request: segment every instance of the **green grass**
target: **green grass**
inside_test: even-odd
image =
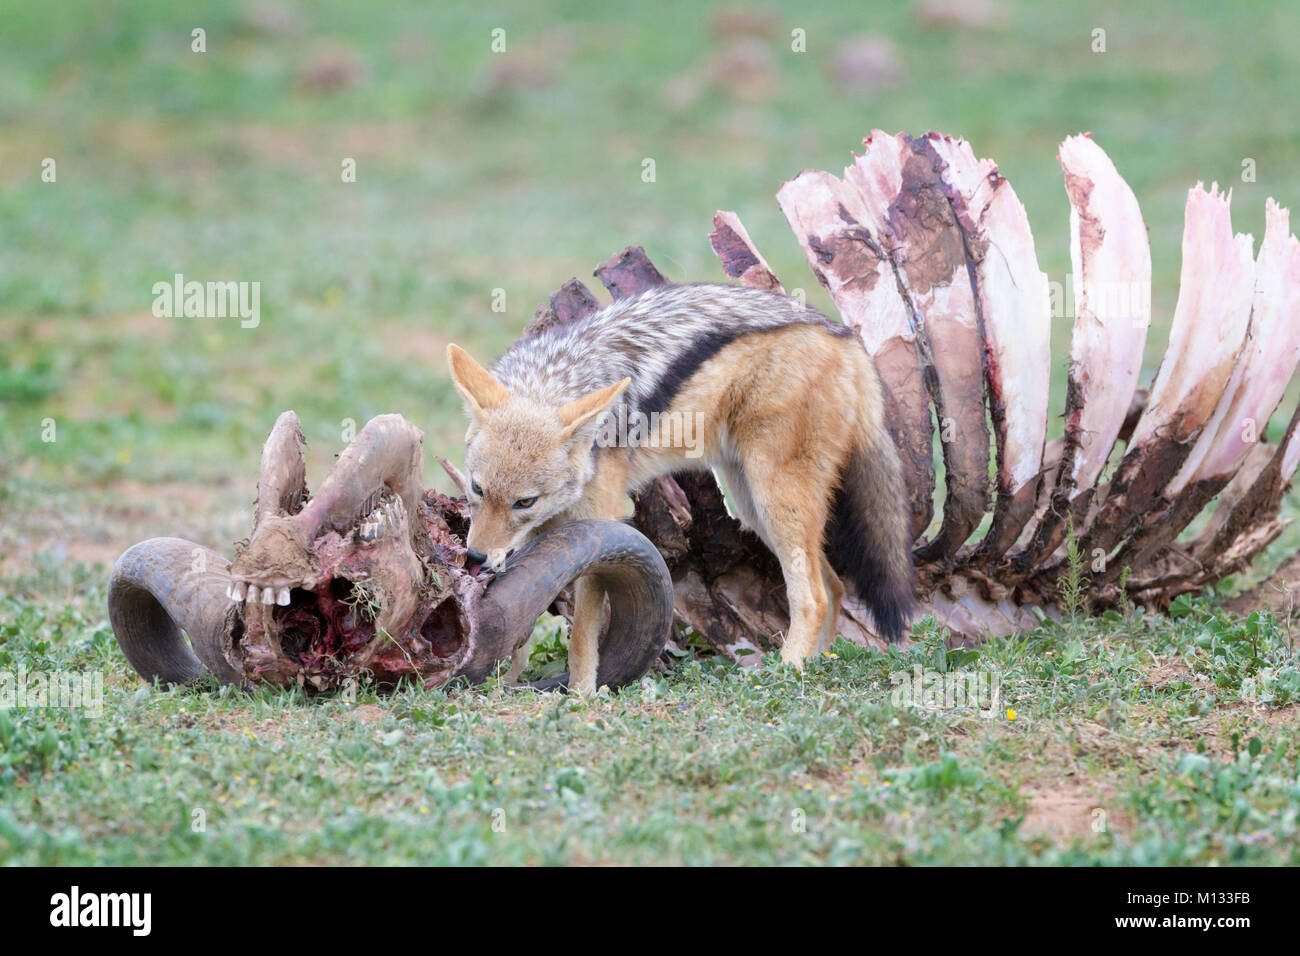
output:
[[[0,601],[0,666],[104,672],[105,715],[0,709],[0,859],[19,862],[1296,862],[1295,655],[1286,624],[1219,613],[1210,599],[1179,617],[1080,620],[949,656],[929,634],[910,651],[876,655],[842,646],[803,677],[692,658],[613,698],[586,703],[492,687],[341,701],[283,693],[165,692],[140,687],[105,623],[104,569],[131,542],[160,533],[186,536],[224,551],[247,532],[259,447],[279,411],[296,408],[310,441],[309,474],[318,483],[352,423],[397,410],[426,431],[426,453],[457,456],[465,424],[444,369],[444,345],[455,339],[485,358],[506,347],[549,291],[630,243],[642,244],[671,280],[721,278],[706,238],[715,209],[735,209],[780,277],[826,307],[772,194],[807,165],[838,171],[870,128],[959,133],[1000,164],[1028,210],[1042,267],[1057,282],[1068,273],[1068,209],[1054,152],[1064,135],[1091,129],[1136,192],[1151,234],[1155,301],[1147,378],[1159,360],[1176,298],[1184,194],[1198,179],[1232,185],[1237,229],[1262,235],[1264,197],[1300,205],[1300,62],[1292,55],[1300,11],[1293,3],[1063,5],[1008,2],[1001,23],[962,32],[921,26],[908,5],[841,1],[769,11],[756,49],[764,88],[735,89],[709,3],[394,4],[213,2],[194,13],[162,0],[0,3]],[[915,666],[996,670],[1016,720],[893,705],[889,677]],[[262,324],[152,317],[152,284],[174,275],[262,282]],[[896,42],[906,75],[895,87],[859,94],[838,90],[828,68],[836,43],[854,32],[880,32]],[[1055,410],[1062,407],[1070,319],[1053,323]],[[534,659],[538,674],[559,669],[564,641],[549,633]],[[1241,585],[1300,546],[1289,530]],[[345,80],[329,91],[311,81],[330,67]],[[190,52],[191,29],[207,30],[207,54]],[[1108,53],[1090,52],[1093,28],[1107,29]],[[340,182],[342,158],[357,159],[357,183]],[[507,30],[507,53],[490,53],[491,30]],[[808,53],[789,51],[793,28],[806,30]],[[40,181],[44,158],[57,161],[57,182]],[[1257,182],[1240,181],[1245,157],[1257,161]],[[656,182],[641,181],[644,158],[656,160]],[[436,466],[427,483],[449,488]]]
[[[253,3],[208,3],[200,16],[161,2],[59,4],[59,11],[6,2],[0,49],[0,326],[5,346],[0,378],[0,451],[61,475],[213,478],[233,456],[254,453],[278,410],[297,407],[310,436],[335,448],[342,420],[398,409],[428,431],[433,450],[452,451],[458,437],[457,408],[443,371],[442,346],[453,337],[488,355],[506,346],[547,293],[629,243],[642,243],[673,280],[721,277],[706,240],[715,208],[736,209],[779,274],[826,305],[772,197],[779,184],[807,165],[839,170],[870,127],[957,132],[1000,163],[1028,208],[1044,270],[1061,282],[1068,271],[1067,206],[1054,151],[1063,136],[1090,128],[1137,192],[1152,234],[1156,326],[1147,356],[1157,362],[1176,295],[1184,191],[1199,179],[1234,185],[1239,229],[1261,234],[1264,196],[1300,202],[1300,119],[1286,106],[1300,74],[1286,44],[1300,28],[1300,10],[1283,2],[1238,7],[1106,4],[1092,10],[1012,3],[1003,24],[964,32],[921,27],[904,4],[829,3],[783,15],[774,5],[764,47],[771,88],[754,99],[732,93],[709,72],[725,50],[701,5],[683,0],[627,10],[595,4],[389,5],[385,16],[345,2],[294,5],[288,28],[266,30]],[[223,320],[152,320],[150,286],[176,273],[263,282],[263,320],[256,330]],[[882,32],[896,41],[907,74],[899,86],[868,94],[839,91],[827,68],[836,42],[854,31]],[[359,64],[351,85],[323,94],[303,85],[315,62]],[[39,422],[52,416],[62,427],[55,447],[41,443]],[[1057,358],[1067,355],[1069,319],[1054,325]],[[808,53],[790,53],[789,31],[807,30]],[[208,53],[190,52],[190,30],[207,29]],[[1091,30],[1107,28],[1108,53],[1091,53]],[[340,182],[340,161],[357,159],[358,182]],[[490,31],[507,30],[507,53],[490,53]],[[58,182],[40,182],[42,158],[57,160]],[[1258,181],[1241,183],[1241,160],[1256,159]],[[641,182],[643,158],[656,159],[657,182]],[[496,288],[507,292],[505,313],[490,311]]]
[[[1294,732],[1300,676],[1289,631],[1262,614],[1231,624],[1191,601],[1181,603],[1172,619],[1119,615],[1044,628],[972,650],[947,650],[939,633],[923,628],[916,646],[879,654],[842,642],[799,677],[768,655],[757,669],[692,656],[620,693],[588,702],[492,685],[308,699],[298,691],[163,690],[142,685],[121,659],[95,600],[54,611],[5,598],[0,667],[104,672],[105,697],[102,717],[65,710],[0,710],[0,853],[7,861],[34,864],[538,863],[1289,864],[1300,862],[1300,740]],[[915,707],[895,691],[917,668],[931,679],[972,672],[997,676],[997,707]],[[534,658],[538,668],[558,649],[552,645]]]

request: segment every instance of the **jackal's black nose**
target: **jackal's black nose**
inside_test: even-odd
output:
[[[488,556],[472,549],[467,549],[467,558],[471,563],[482,564],[486,562]]]

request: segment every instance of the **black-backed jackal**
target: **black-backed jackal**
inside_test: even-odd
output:
[[[549,525],[576,519],[624,517],[628,494],[659,475],[707,467],[721,475],[737,515],[778,556],[786,583],[791,618],[781,657],[795,666],[832,642],[846,575],[871,609],[879,631],[890,641],[902,637],[913,604],[909,517],[899,459],[884,420],[882,389],[874,365],[853,331],[788,297],[743,287],[700,284],[661,287],[519,339],[489,372],[455,344],[448,347],[452,377],[469,413],[466,462],[472,518],[467,547],[493,569],[529,537]],[[584,694],[596,691],[597,645],[605,596],[594,580],[578,580],[570,645],[570,688]]]

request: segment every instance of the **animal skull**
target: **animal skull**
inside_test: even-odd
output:
[[[496,576],[466,561],[467,503],[423,490],[422,433],[399,415],[383,415],[369,422],[346,449],[314,497],[307,492],[303,432],[293,411],[279,417],[263,450],[252,536],[232,564],[216,553],[180,539],[151,539],[128,550],[115,565],[108,602],[116,636],[134,667],[146,678],[179,683],[211,672],[224,682],[306,686],[314,690],[334,690],[365,674],[385,688],[408,676],[434,687],[459,674],[477,682],[526,641],[537,618],[576,576],[593,573],[606,583],[611,605],[609,624],[602,638],[599,682],[615,687],[641,676],[665,645],[672,614],[671,585],[662,558],[639,533],[617,522],[584,521],[557,528],[534,539]],[[179,634],[188,632],[193,651]]]

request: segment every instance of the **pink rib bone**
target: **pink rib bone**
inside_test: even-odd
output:
[[[1289,482],[1296,472],[1297,466],[1300,461],[1300,431],[1296,431],[1289,438],[1284,449],[1281,469],[1284,482]]]
[[[784,288],[764,259],[755,247],[739,217],[734,212],[718,210],[713,219],[714,230],[709,237],[712,248],[720,260],[727,275],[737,279],[744,285],[775,292],[784,292]]]
[[[794,179],[785,183],[777,193],[778,203],[798,238],[813,271],[831,295],[844,320],[858,331],[869,353],[874,354],[889,340],[898,337],[910,343],[917,337],[911,325],[908,308],[900,292],[887,256],[883,254],[879,237],[868,223],[875,215],[867,203],[868,198],[831,173],[807,169]]]
[[[943,176],[952,189],[950,198],[966,240],[967,251],[975,270],[975,290],[985,338],[985,367],[991,410],[998,441],[998,502],[992,526],[981,547],[991,557],[997,557],[1013,543],[1032,513],[1041,467],[1048,415],[1050,365],[1050,299],[1046,275],[1040,270],[1027,215],[1010,184],[998,172],[992,160],[977,160],[968,142],[960,139],[931,137],[931,145],[946,165]]]
[[[1184,232],[1180,291],[1165,361],[1161,365],[1146,409],[1135,430],[1132,446],[1141,446],[1161,433],[1186,442],[1206,424],[1224,391],[1242,346],[1250,315],[1254,281],[1253,240],[1250,235],[1231,233],[1230,194],[1220,194],[1215,183],[1209,193],[1200,185],[1189,191]]]
[[[1062,142],[1059,155],[1070,200],[1071,257],[1076,307],[1070,366],[1070,387],[1078,391],[1081,404],[1072,431],[1077,450],[1070,460],[1071,497],[1095,486],[1114,444],[1137,385],[1150,317],[1151,268],[1148,236],[1136,198],[1101,147],[1087,135],[1076,135]]]
[[[1300,242],[1289,233],[1289,213],[1269,198],[1266,209],[1266,231],[1256,265],[1252,309],[1247,344],[1214,415],[1169,490],[1176,495],[1192,480],[1210,480],[1230,477],[1238,470],[1254,443],[1263,438],[1264,429],[1281,399],[1300,359]]]
[[[1101,475],[1132,402],[1142,365],[1142,354],[1150,319],[1150,259],[1147,232],[1135,197],[1102,149],[1086,134],[1067,138],[1058,150],[1071,207],[1070,226],[1072,275],[1076,306],[1065,410],[1065,434],[1047,511],[1042,516],[1031,542],[1015,557],[1026,574],[1055,551],[1065,537],[1068,521],[1083,521]]]
[[[889,136],[876,129],[865,143],[866,149],[846,171],[845,180],[859,190],[872,217],[867,221],[884,243],[918,332],[930,390],[939,417],[946,478],[943,524],[934,538],[916,552],[920,561],[948,562],[978,525],[987,507],[989,447],[986,423],[983,357],[984,343],[966,259],[963,238],[948,197],[949,187],[941,180],[942,162],[932,145],[944,138],[935,132],[923,137]]]
[[[1125,553],[1109,564],[1108,576],[1115,577],[1126,560],[1142,563],[1186,525],[1204,503],[1199,499],[1218,490],[1204,487],[1180,498],[1168,489],[1218,405],[1244,346],[1254,288],[1253,238],[1232,234],[1228,196],[1219,194],[1216,186],[1207,194],[1200,185],[1189,191],[1184,233],[1180,291],[1166,355],[1152,388],[1150,399],[1109,488],[1109,495],[1089,528],[1084,547],[1108,552],[1128,537]]]

